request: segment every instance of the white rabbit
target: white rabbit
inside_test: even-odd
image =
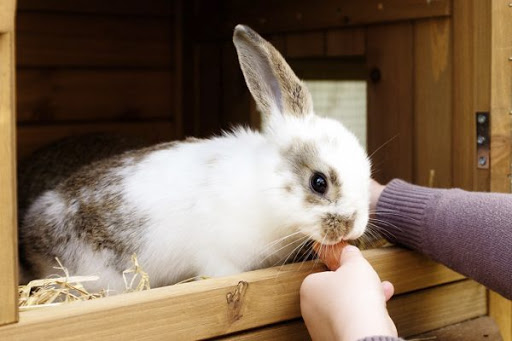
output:
[[[230,133],[208,139],[168,143],[131,151],[89,164],[38,196],[29,207],[21,225],[20,234],[21,256],[26,269],[32,276],[44,277],[54,272],[54,257],[58,257],[72,274],[98,274],[100,279],[92,288],[124,289],[121,272],[130,266],[130,256],[136,252],[140,263],[149,275],[152,286],[164,286],[196,275],[223,276],[272,265],[286,260],[289,255],[310,239],[328,245],[360,237],[368,224],[370,164],[365,152],[353,134],[337,121],[315,116],[310,93],[273,46],[248,27],[237,25],[233,38],[246,82],[262,114],[262,133],[238,127]]]

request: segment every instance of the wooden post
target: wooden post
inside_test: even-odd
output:
[[[16,203],[15,142],[14,75],[15,64],[14,55],[14,24],[15,2],[7,0],[0,3],[0,325],[16,322],[18,318],[17,299],[17,236]]]
[[[505,0],[493,0],[491,6],[492,23],[491,28],[491,98],[490,102],[491,110],[491,143],[490,158],[491,162],[490,173],[490,189],[494,192],[511,192],[511,164],[512,152],[511,139],[512,129],[511,125],[512,115],[512,28],[512,12],[511,1]],[[489,296],[489,315],[496,320],[505,341],[512,341],[512,301],[490,291]]]

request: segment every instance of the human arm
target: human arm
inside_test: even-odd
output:
[[[400,180],[393,180],[384,188],[372,183],[372,204],[376,206],[375,224],[390,241],[401,244],[416,250],[481,283],[508,298],[512,298],[512,195],[506,194],[469,192],[458,189],[433,189],[412,185]],[[375,193],[381,192],[380,196]]]

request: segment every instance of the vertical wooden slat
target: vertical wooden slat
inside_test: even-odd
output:
[[[511,139],[512,99],[512,11],[509,0],[491,0],[491,16],[492,20],[491,35],[491,77],[490,81],[491,87],[490,99],[491,113],[491,145],[490,190],[496,192],[511,192],[511,163],[512,143]],[[489,314],[496,320],[505,341],[512,341],[512,301],[490,291],[489,296]]]
[[[412,23],[401,23],[392,25],[374,26],[367,29],[367,57],[368,71],[371,76],[368,82],[368,153],[372,155],[374,176],[377,180],[384,183],[393,178],[398,177],[408,181],[412,181],[413,175],[413,51],[413,34]]]
[[[490,2],[477,0],[454,0],[453,5],[453,136],[452,144],[453,152],[453,164],[452,173],[454,186],[470,190],[489,191],[489,170],[477,169],[476,160],[476,129],[475,116],[478,111],[490,112]]]
[[[286,35],[286,56],[294,58],[315,57],[325,57],[325,33],[322,31],[316,31],[318,32],[296,33]]]
[[[338,29],[328,30],[326,33],[326,56],[331,57],[344,56],[361,56],[365,54],[365,30],[362,28],[357,28],[355,29]]]
[[[241,69],[238,66],[238,60],[233,42],[229,41],[223,45],[222,56],[222,99],[221,122],[221,128],[226,129],[241,124],[248,125],[250,122],[250,94],[245,83]]]
[[[491,181],[491,190],[498,192],[511,192],[510,172],[512,147],[511,142],[512,92],[512,7],[509,6],[510,1],[498,0],[492,1],[492,36],[491,40],[492,44],[491,81]]]
[[[17,229],[16,206],[15,137],[14,85],[14,32],[0,34],[0,325],[18,321],[17,296]],[[14,11],[10,14],[14,16]]]
[[[221,84],[221,46],[214,43],[203,43],[197,45],[196,52],[197,63],[196,70],[197,83],[195,89],[195,103],[196,109],[195,118],[196,134],[202,137],[205,137],[215,133],[219,133],[220,129],[220,125],[221,95],[222,91]]]
[[[451,111],[452,67],[451,32],[450,19],[441,18],[414,22],[414,67],[415,71],[414,86],[414,182],[424,186],[429,184],[430,175],[432,169],[435,175],[433,181],[434,187],[448,187],[452,186],[451,161],[452,155],[451,136],[452,124]]]

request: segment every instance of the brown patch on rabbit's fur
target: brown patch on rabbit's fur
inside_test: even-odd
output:
[[[71,242],[88,244],[93,251],[109,250],[116,256],[109,260],[119,271],[123,270],[131,254],[138,251],[140,228],[146,218],[133,216],[120,209],[123,204],[121,194],[123,177],[119,172],[140,161],[151,153],[160,150],[175,148],[180,142],[163,143],[139,149],[127,150],[126,144],[119,146],[104,146],[108,142],[120,142],[117,138],[100,135],[74,139],[79,143],[85,143],[81,146],[73,145],[72,139],[57,143],[35,155],[35,160],[32,166],[25,169],[21,179],[28,182],[31,176],[43,183],[38,185],[19,183],[27,197],[23,199],[27,213],[20,229],[20,258],[25,269],[33,274],[44,265],[37,260],[41,257],[52,260],[57,254],[56,249]],[[66,228],[56,229],[52,219],[57,219],[55,215],[41,214],[52,210],[47,210],[52,203],[65,206],[66,214],[58,219],[64,219]],[[32,212],[28,208],[38,198],[50,195],[43,207]],[[45,156],[50,164],[40,170],[34,165],[41,166]],[[64,161],[62,167],[58,167],[60,158],[65,159],[67,154],[72,160]],[[97,147],[97,153],[93,156],[86,154],[93,152],[95,143]],[[130,143],[129,146],[140,146],[140,143]],[[52,166],[57,167],[49,171],[42,171]],[[182,143],[194,143],[193,139]],[[65,150],[57,150],[60,145]]]
[[[322,232],[328,240],[337,242],[340,238],[348,233],[352,229],[354,222],[354,218],[347,218],[337,214],[327,213],[322,219]]]

